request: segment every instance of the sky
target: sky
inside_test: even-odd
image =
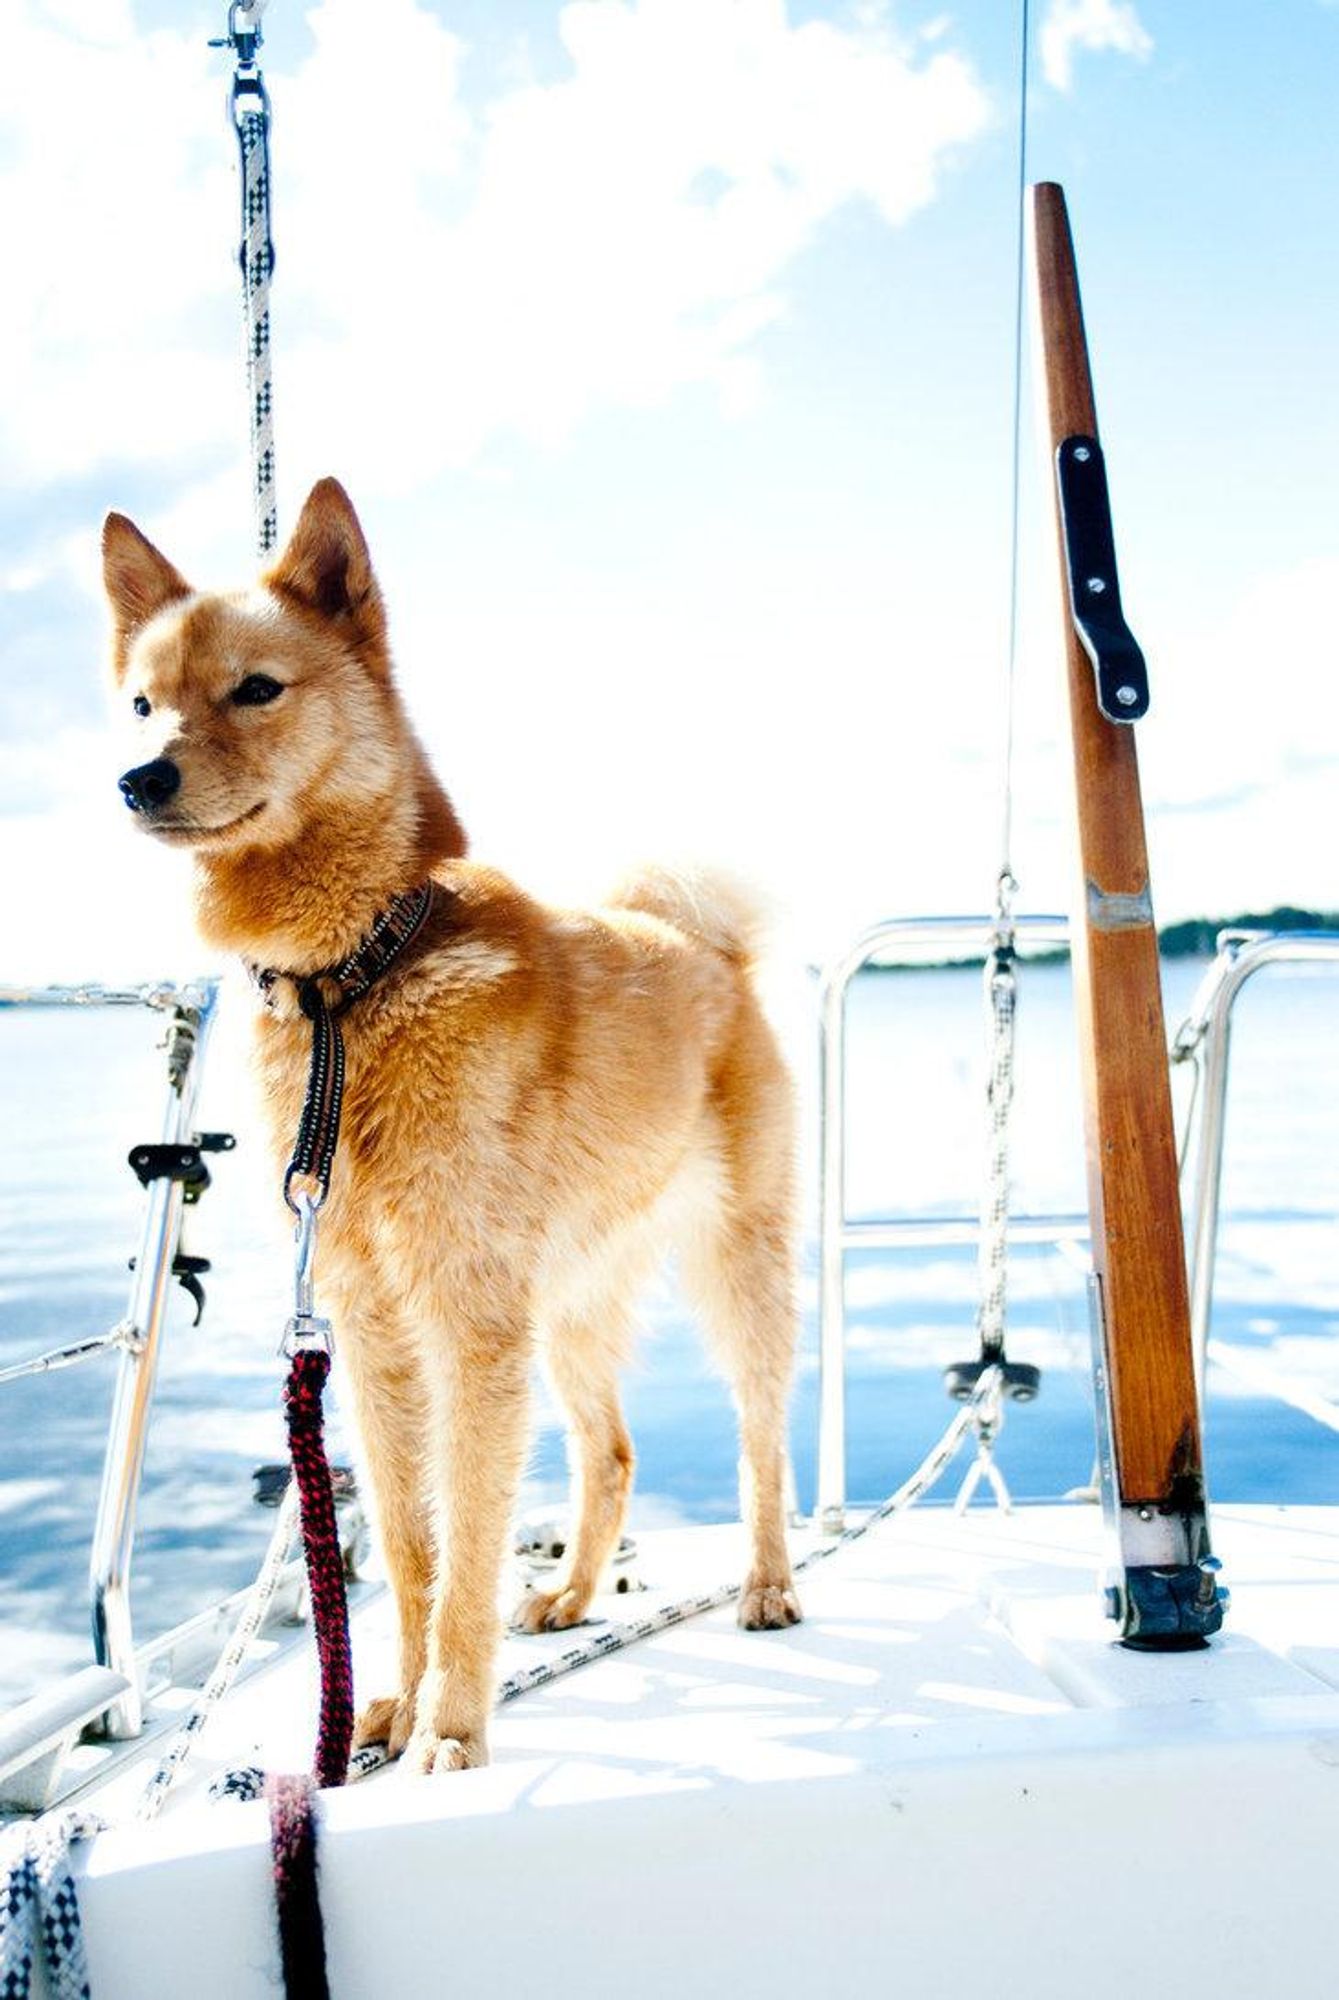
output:
[[[759,882],[796,954],[821,960],[881,916],[988,907],[1001,857],[1008,663],[1019,10],[1014,4],[771,0],[270,0],[262,59],[273,106],[275,423],[281,535],[316,477],[335,472],[355,497],[386,594],[403,689],[478,854],[547,896],[589,895],[640,859],[717,860]],[[1148,657],[1153,707],[1139,734],[1158,917],[1231,913],[1284,900],[1338,908],[1339,284],[1339,5],[1316,0],[1032,0],[1028,177],[1064,184],[1075,234],[1128,617]],[[9,0],[0,92],[0,203],[8,236],[0,442],[0,849],[7,978],[184,976],[210,962],[190,930],[187,863],[140,837],[115,789],[130,750],[107,680],[96,539],[106,509],[124,510],[202,587],[233,588],[254,574],[236,248],[238,199],[221,0]],[[1028,394],[1023,419],[1011,856],[1024,910],[1064,908],[1075,870],[1050,499]]]

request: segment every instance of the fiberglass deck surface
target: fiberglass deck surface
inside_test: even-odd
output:
[[[928,1507],[885,1524],[802,1579],[806,1623],[782,1634],[740,1633],[726,1607],[524,1696],[496,1717],[489,1769],[422,1779],[393,1768],[323,1797],[320,1875],[331,1991],[344,2000],[543,1991],[562,1999],[731,2000],[908,1990],[961,2000],[988,1990],[999,2000],[1125,2000],[1131,1990],[1253,2000],[1286,1984],[1290,2000],[1333,2000],[1332,1859],[1339,1820],[1339,1509],[1219,1508],[1215,1538],[1234,1597],[1228,1633],[1201,1653],[1155,1657],[1121,1649],[1100,1617],[1094,1574],[1103,1538],[1096,1508],[1077,1505],[969,1515]],[[201,1802],[208,1771],[235,1762],[304,1769],[310,1758],[315,1703],[309,1635],[298,1649],[251,1675],[214,1729],[180,1798],[153,1827],[119,1826],[82,1851],[77,1867],[94,1990],[101,2000],[264,2000],[278,1984],[266,1805]],[[648,1586],[678,1595],[740,1570],[740,1531],[723,1527],[646,1535],[638,1564]],[[384,1689],[393,1636],[384,1592],[355,1617],[356,1674],[364,1694]],[[508,1642],[503,1672],[572,1644],[559,1635]],[[142,1777],[129,1773],[89,1803],[113,1816],[128,1811]],[[613,1595],[596,1609],[612,1620],[655,1599]]]
[[[798,1579],[806,1622],[785,1633],[743,1633],[728,1606],[652,1637],[509,1703],[494,1718],[492,1775],[470,1774],[468,1785],[505,1790],[508,1765],[546,1759],[544,1789],[556,1798],[782,1778],[892,1764],[948,1726],[959,1732],[1084,1708],[1111,1710],[1324,1695],[1339,1688],[1339,1516],[1323,1509],[1219,1508],[1215,1539],[1233,1597],[1224,1633],[1205,1651],[1174,1656],[1139,1654],[1114,1644],[1114,1628],[1101,1617],[1095,1576],[1103,1541],[1096,1507],[1067,1505],[955,1514],[935,1506],[884,1523]],[[240,1764],[302,1769],[310,1760],[316,1703],[315,1668],[309,1643],[273,1646],[274,1659],[247,1677],[211,1728],[178,1787],[170,1813],[179,1813],[221,1769]],[[744,1546],[738,1526],[658,1532],[640,1538],[634,1571],[645,1590],[597,1599],[588,1629],[505,1642],[501,1674],[566,1651],[599,1623],[619,1623],[661,1602],[740,1574]],[[393,1614],[384,1590],[354,1612],[355,1676],[361,1700],[392,1687]],[[418,1782],[392,1768],[361,1782],[363,1792]],[[129,1802],[143,1775],[130,1768],[115,1780],[115,1803]],[[187,1701],[176,1692],[156,1704],[160,1714]]]

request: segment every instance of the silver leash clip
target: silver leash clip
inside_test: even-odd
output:
[[[300,1352],[321,1351],[334,1358],[334,1340],[331,1322],[315,1313],[313,1275],[316,1243],[318,1205],[304,1189],[294,1193],[292,1203],[297,1215],[295,1230],[295,1301],[293,1314],[286,1323],[279,1350],[284,1358],[291,1359]]]

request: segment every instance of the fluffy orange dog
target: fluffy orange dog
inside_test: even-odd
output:
[[[320,1278],[348,1369],[400,1621],[400,1686],[362,1711],[356,1741],[383,1740],[425,1772],[486,1762],[502,1561],[527,1445],[528,1380],[539,1343],[570,1422],[579,1506],[564,1573],[554,1588],[525,1598],[515,1622],[531,1632],[580,1622],[621,1530],[634,1460],[617,1393],[636,1291],[669,1242],[717,1341],[738,1402],[752,1556],[738,1615],[746,1627],[781,1627],[799,1618],[784,1537],[785,1414],[795,1344],[793,1106],[789,1078],[750,981],[750,915],[722,884],[647,874],[593,914],[545,909],[489,868],[464,861],[465,836],[411,729],[392,681],[383,606],[359,523],[341,486],[327,479],[311,492],[286,551],[255,590],[199,595],[126,518],[111,514],[104,529],[105,581],[114,619],[114,674],[138,733],[135,765],[121,785],[148,832],[191,851],[200,929],[208,942],[302,978],[343,960],[393,897],[431,879],[437,885],[427,922],[407,954],[345,1016],[348,1064],[343,1132],[322,1227]],[[257,1014],[258,1063],[276,1149],[286,1159],[304,1096],[309,1030],[286,976]]]

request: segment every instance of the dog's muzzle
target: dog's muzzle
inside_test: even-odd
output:
[[[180,789],[181,775],[177,766],[167,758],[159,758],[125,773],[117,782],[129,808],[134,812],[152,813],[160,809]]]

